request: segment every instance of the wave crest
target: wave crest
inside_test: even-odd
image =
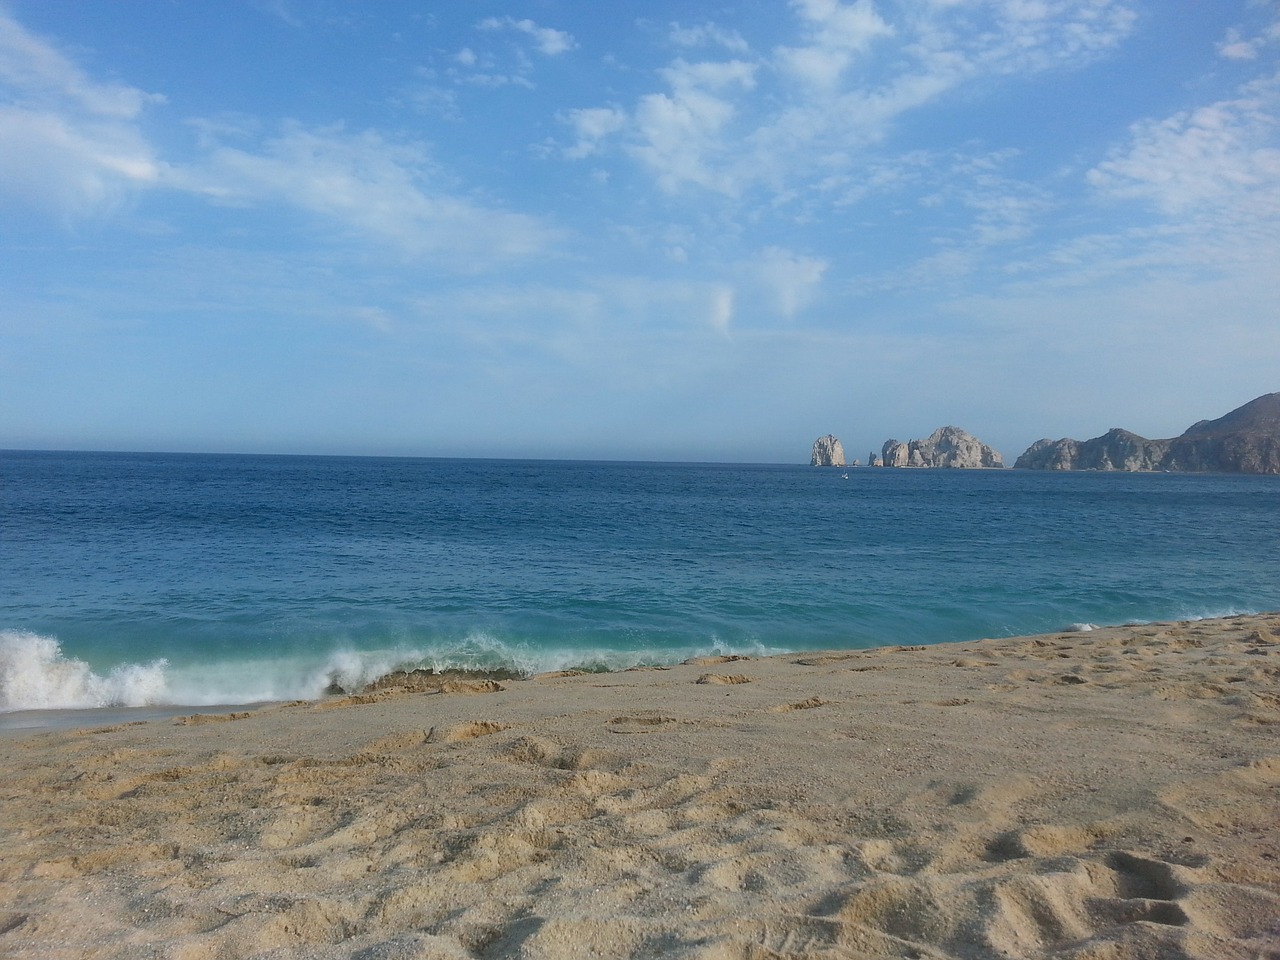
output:
[[[616,671],[640,665],[670,665],[692,656],[719,654],[766,655],[785,652],[758,644],[730,645],[714,640],[696,648],[622,648],[565,646],[543,647],[530,643],[512,643],[483,632],[475,632],[458,641],[421,647],[374,650],[342,649],[274,657],[197,663],[173,663],[162,658],[146,664],[126,663],[97,674],[86,661],[65,655],[57,639],[22,630],[0,630],[0,712],[170,705],[207,706],[318,698],[334,692],[354,693],[393,673],[421,669],[492,674],[500,671],[522,676],[565,669]]]
[[[95,673],[85,661],[65,656],[57,640],[28,631],[0,630],[0,711],[39,709],[73,709],[120,706],[142,706],[168,702],[166,671],[167,662],[163,659],[147,664],[123,664],[112,669],[104,675]]]

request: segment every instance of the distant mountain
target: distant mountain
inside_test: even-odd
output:
[[[1177,438],[1166,440],[1149,440],[1117,427],[1100,437],[1084,441],[1069,439],[1036,441],[1017,460],[1014,467],[1024,469],[1206,472],[1265,474],[1280,474],[1280,393],[1271,393],[1258,398],[1215,420],[1199,421]]]

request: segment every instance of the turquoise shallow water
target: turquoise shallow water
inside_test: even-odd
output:
[[[816,469],[804,466],[0,452],[0,711],[173,703],[197,705],[317,696],[332,685],[351,688],[400,667],[539,670],[674,662],[700,652],[754,653],[958,640],[1059,630],[1079,625],[1187,618],[1280,609],[1280,482],[1268,477]]]

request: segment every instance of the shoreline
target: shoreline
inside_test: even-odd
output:
[[[577,666],[529,671],[510,665],[475,667],[395,667],[348,690],[332,678],[329,689],[311,696],[285,695],[248,700],[234,699],[216,702],[169,700],[141,703],[112,703],[100,706],[27,707],[0,710],[0,737],[128,722],[162,720],[188,713],[225,713],[259,709],[296,701],[320,704],[338,697],[370,694],[390,689],[405,692],[436,692],[441,684],[452,680],[518,682],[554,675],[621,673],[634,670],[668,669],[710,656],[724,656],[730,659],[773,659],[822,652],[816,648],[765,653],[747,652],[696,654],[687,658],[609,667],[596,660]],[[965,643],[1025,639],[1032,636],[1055,636],[1113,629],[1133,629],[1166,623],[1195,623],[1244,616],[1270,616],[1266,611],[1258,613],[1210,615],[1179,621],[1133,621],[1107,626],[1091,623],[1075,623],[1041,634],[835,648],[843,652],[865,652],[907,646],[940,647]],[[54,644],[58,641],[32,634],[38,638]],[[386,651],[372,651],[385,660]]]
[[[1280,613],[997,639],[753,657],[698,657],[677,666],[596,674],[552,673],[515,681],[451,677],[429,692],[399,688],[249,708],[178,708],[164,717],[0,737],[6,822],[0,833],[0,881],[10,893],[0,912],[0,953],[15,957],[162,957],[182,960],[261,955],[319,958],[630,957],[765,958],[896,957],[1257,958],[1280,948]]]

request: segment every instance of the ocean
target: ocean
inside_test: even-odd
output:
[[[1280,609],[1280,481],[1251,476],[811,468],[807,466],[0,451],[0,712],[164,705],[208,706],[315,697],[359,687],[395,669],[507,670],[520,675],[559,669],[614,670],[716,653],[762,655],[802,650],[924,644]]]

